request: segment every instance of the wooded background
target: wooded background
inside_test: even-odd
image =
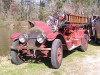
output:
[[[13,20],[16,21],[31,20],[43,20],[43,22],[48,15],[52,15],[54,12],[58,12],[59,13],[63,11],[64,10],[68,12],[68,13],[72,13],[77,14],[89,16],[94,15],[100,15],[100,0],[0,0],[0,21],[10,21],[8,20],[13,21]]]

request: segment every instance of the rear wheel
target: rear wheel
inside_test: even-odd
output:
[[[88,46],[88,35],[86,34],[85,33],[82,39],[82,42],[81,47],[80,47],[83,52],[85,52],[87,50]]]
[[[17,40],[18,41],[14,41],[12,44],[13,50],[11,47],[11,62],[14,64],[19,65],[23,63],[23,61],[20,57],[20,52],[19,54],[18,50],[14,49],[15,47],[19,45],[19,41]]]
[[[62,43],[60,39],[55,39],[53,43],[52,43],[51,56],[51,63],[53,67],[53,68],[58,69],[61,65],[62,61],[63,53]]]

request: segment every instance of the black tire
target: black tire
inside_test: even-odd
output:
[[[11,48],[11,63],[14,64],[19,65],[23,63],[23,60],[19,58],[18,53],[18,51],[17,50],[13,48],[12,50]],[[20,41],[16,40],[18,41],[14,41],[12,44],[13,47],[18,46],[18,42]]]
[[[63,55],[63,50],[62,43],[60,39],[55,39],[52,44],[51,55],[51,63],[53,67],[53,68],[57,69],[61,66]],[[58,51],[59,51],[59,52],[58,53]]]
[[[23,62],[18,56],[17,52],[13,50],[11,50],[11,60],[12,64],[14,64],[19,65],[23,63]]]
[[[83,52],[87,51],[88,45],[88,35],[86,34],[85,33],[82,39],[82,43],[80,47]]]

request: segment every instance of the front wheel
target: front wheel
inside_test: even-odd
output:
[[[52,43],[51,56],[51,63],[53,67],[53,68],[57,69],[61,66],[63,54],[63,50],[62,43],[60,39],[55,39],[53,43]]]
[[[14,64],[19,65],[23,63],[23,61],[20,57],[20,52],[19,54],[18,50],[14,49],[15,47],[19,45],[19,41],[17,40],[18,41],[14,41],[12,44],[13,50],[11,47],[11,53],[10,51],[11,55],[11,62]]]
[[[11,51],[11,60],[12,64],[14,64],[19,65],[23,63],[23,62],[19,57],[16,51],[12,50]]]
[[[86,34],[85,33],[83,37],[82,38],[82,42],[81,40],[82,43],[80,47],[83,52],[87,51],[88,45],[88,35]]]

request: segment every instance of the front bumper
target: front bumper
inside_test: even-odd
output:
[[[25,49],[30,50],[28,49],[37,50],[43,51],[41,50],[47,50],[48,51],[52,49],[50,48],[44,48],[33,46],[17,46],[16,49],[19,50]]]

